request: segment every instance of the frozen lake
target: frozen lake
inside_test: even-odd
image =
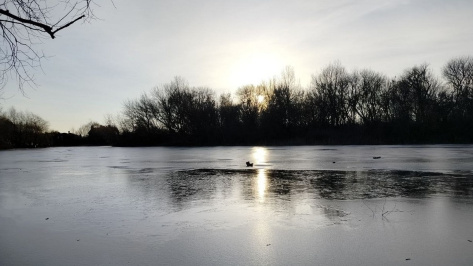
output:
[[[312,146],[278,147],[140,148],[84,147],[0,151],[0,265],[473,265],[473,145],[430,145],[425,146]],[[244,167],[247,160],[255,163],[253,168]]]

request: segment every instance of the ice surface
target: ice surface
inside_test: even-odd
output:
[[[473,145],[433,145],[429,146],[335,146],[169,148],[131,148],[87,147],[0,151],[0,265],[405,265],[471,265],[473,261],[473,162]],[[254,167],[246,168],[245,161],[254,162]]]

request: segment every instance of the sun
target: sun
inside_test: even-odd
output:
[[[262,104],[263,103],[265,99],[264,95],[259,95],[258,94],[257,99],[258,104]]]
[[[283,66],[282,62],[276,54],[266,53],[253,53],[243,57],[235,63],[231,75],[231,82],[233,85],[238,87],[251,84],[256,85],[273,77],[279,74]]]

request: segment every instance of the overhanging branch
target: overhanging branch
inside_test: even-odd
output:
[[[68,27],[77,21],[81,19],[85,18],[85,15],[83,15],[70,22],[64,25],[53,31],[52,32],[53,35],[57,32],[63,29]],[[52,38],[54,38],[53,36]]]
[[[56,33],[61,30],[68,27],[79,20],[85,18],[85,15],[83,15],[58,28],[54,30],[53,27],[49,26],[49,25],[32,20],[23,18],[10,13],[9,10],[0,9],[0,14],[4,15],[14,20],[12,23],[14,23],[14,21],[18,21],[26,26],[31,25],[44,30],[45,32],[49,34],[52,39],[56,38],[55,37],[55,33]]]

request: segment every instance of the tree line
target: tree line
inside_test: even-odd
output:
[[[334,63],[324,68],[318,75],[313,75],[309,88],[303,88],[297,83],[293,68],[287,67],[280,76],[257,85],[247,85],[239,88],[234,97],[230,94],[224,94],[217,98],[214,91],[207,88],[190,87],[184,79],[176,78],[169,83],[142,94],[139,98],[125,101],[121,126],[121,145],[179,145],[296,144],[394,144],[421,143],[471,143],[473,139],[473,57],[462,57],[450,60],[442,70],[442,80],[436,77],[427,64],[411,67],[398,77],[391,79],[380,73],[371,70],[349,71],[339,63]]]
[[[39,116],[27,111],[18,111],[13,107],[6,111],[0,110],[0,149],[21,148],[35,148],[57,146],[101,145],[112,145],[118,143],[119,133],[117,127],[110,125],[101,125],[95,122],[91,122],[82,126],[79,130],[66,133],[61,133],[57,131],[50,131],[48,122]]]
[[[309,87],[303,88],[296,80],[294,70],[287,66],[280,76],[256,85],[246,85],[239,88],[234,95],[228,93],[217,96],[210,88],[192,87],[182,78],[177,77],[167,84],[156,87],[136,98],[125,101],[122,113],[115,119],[109,118],[104,125],[90,123],[81,127],[78,131],[69,134],[49,132],[42,126],[45,145],[110,145],[133,146],[164,145],[282,145],[317,144],[393,144],[436,143],[473,143],[473,57],[461,57],[450,60],[443,68],[441,79],[436,77],[426,63],[406,69],[399,77],[391,78],[372,70],[347,71],[340,63],[333,63],[326,67],[317,75],[313,75]],[[0,115],[0,144],[5,133],[5,125],[15,129],[6,133],[14,137],[13,146],[28,146],[36,142],[29,140],[24,126],[33,122],[18,123],[11,113]],[[35,120],[25,118],[33,116],[24,114],[24,120]]]

